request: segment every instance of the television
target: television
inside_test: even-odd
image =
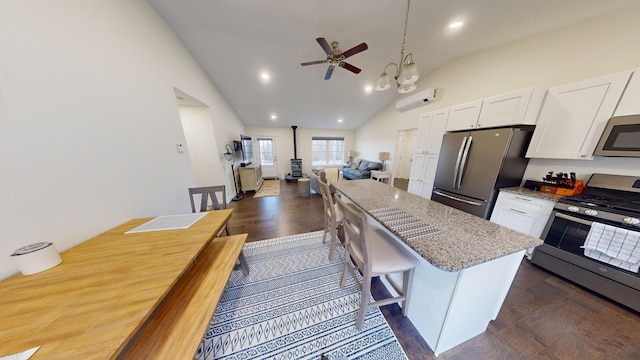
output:
[[[240,137],[241,146],[242,154],[242,159],[241,166],[245,166],[250,165],[253,158],[252,139],[250,136],[245,135],[241,134]]]

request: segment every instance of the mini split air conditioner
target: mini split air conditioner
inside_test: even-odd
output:
[[[417,93],[400,100],[396,104],[396,110],[403,112],[426,104],[435,100],[436,94],[436,89],[427,89]]]

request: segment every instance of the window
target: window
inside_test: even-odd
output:
[[[262,165],[274,165],[273,143],[272,139],[257,138],[258,142],[261,162]]]
[[[327,165],[342,165],[344,162],[344,138],[334,137],[312,137],[312,166]]]

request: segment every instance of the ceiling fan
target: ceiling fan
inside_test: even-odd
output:
[[[346,62],[344,60],[356,54],[368,49],[367,43],[362,43],[353,47],[350,49],[343,52],[339,49],[339,43],[335,40],[329,45],[325,38],[316,38],[316,40],[326,53],[328,57],[324,60],[320,60],[301,63],[302,66],[328,63],[330,64],[325,75],[324,80],[329,80],[331,77],[334,69],[336,65],[346,69],[356,74],[360,73],[361,69]]]

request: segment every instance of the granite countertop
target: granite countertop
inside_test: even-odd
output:
[[[342,180],[331,184],[342,194],[356,204],[419,254],[428,262],[444,271],[457,271],[504,256],[535,246],[542,244],[542,240],[519,232],[437,202],[429,200],[371,179],[364,180]],[[394,211],[423,224],[424,234],[419,236],[408,235],[389,214]]]
[[[564,197],[564,195],[560,195],[547,193],[533,190],[521,187],[510,187],[506,188],[501,188],[500,191],[514,193],[541,199],[554,201],[556,202],[560,199]]]

